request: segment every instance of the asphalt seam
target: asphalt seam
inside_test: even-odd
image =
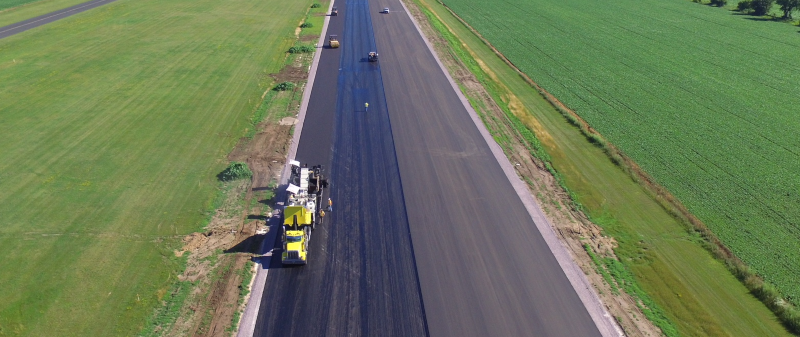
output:
[[[430,42],[423,33],[421,27],[405,5],[404,1],[399,1],[454,90],[476,126],[491,150],[496,159],[542,235],[549,248],[581,300],[598,329],[604,337],[624,336],[624,333],[607,310],[582,271],[577,265],[566,248],[557,236],[552,226],[542,212],[538,203],[532,195],[525,182],[519,177],[505,154],[488,131],[439,58]]]
[[[317,50],[312,61],[307,82],[305,86],[297,122],[284,167],[281,173],[280,186],[284,186],[288,183],[289,175],[289,161],[294,159],[297,151],[308,106],[324,44],[326,34],[331,16],[326,15],[320,36],[317,45]],[[245,310],[240,320],[237,337],[250,337],[254,335],[257,320],[269,270],[263,267],[265,262],[262,257],[258,264],[262,266],[257,272]],[[272,237],[265,237],[259,249],[259,255],[265,255],[268,242],[274,248],[279,228],[279,214],[273,214],[268,234]],[[285,187],[276,193],[277,200],[282,200],[285,196]],[[335,1],[331,0],[327,13],[330,13]],[[266,262],[271,261],[271,257]]]
[[[413,237],[411,231],[407,205],[404,201],[403,204],[403,209],[406,219],[406,225],[409,241],[414,273],[414,277],[416,281],[421,310],[422,319],[425,336],[430,337],[430,333],[427,320],[421,284],[417,267],[417,261],[414,248]],[[381,84],[381,90],[385,92],[383,96],[384,100],[383,104],[386,108],[389,130],[389,134],[394,154],[399,184],[400,196],[401,200],[406,200],[403,187],[402,176],[400,173],[399,159],[397,153],[391,119],[391,113],[389,113],[389,106],[386,98],[385,89],[383,82],[383,78],[380,64],[378,64],[378,74]],[[374,28],[371,17],[372,13],[371,7],[368,3],[369,18],[370,22],[369,25],[372,29],[371,35],[372,43],[377,53],[377,45],[375,41]]]

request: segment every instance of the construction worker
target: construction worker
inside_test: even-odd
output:
[[[325,214],[325,211],[324,210],[320,210],[320,211],[319,213],[321,218],[324,218]]]
[[[332,202],[331,198],[328,198],[328,211],[331,212],[332,212]]]
[[[369,105],[367,101],[365,104],[365,112],[369,111],[368,110],[368,107]]]

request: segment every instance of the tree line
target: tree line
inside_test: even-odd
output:
[[[783,13],[782,19],[790,20],[793,19],[792,13],[800,9],[800,0],[743,0],[738,2],[736,10],[740,12],[751,14],[757,16],[762,16],[768,14],[773,5],[777,4]],[[729,0],[710,0],[710,5],[720,7],[726,6]]]

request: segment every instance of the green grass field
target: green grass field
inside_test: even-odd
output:
[[[30,3],[37,1],[38,0],[7,0],[0,2],[0,11],[2,11],[15,7]]]
[[[789,336],[773,314],[761,303],[718,261],[713,258],[701,245],[697,236],[691,235],[618,167],[611,162],[603,151],[591,143],[555,109],[454,17],[434,0],[422,0],[460,39],[464,44],[500,82],[491,87],[507,102],[512,95],[521,101],[539,125],[528,124],[542,142],[551,158],[554,166],[594,220],[603,226],[607,235],[615,236],[620,246],[615,250],[622,261],[634,274],[637,282],[661,307],[683,336]]]
[[[247,0],[122,0],[0,41],[0,179],[0,316],[0,335],[51,336],[105,336],[137,334],[169,288],[183,262],[172,255],[183,235],[200,229],[207,217],[217,186],[215,175],[226,166],[226,155],[246,132],[252,113],[273,80],[266,75],[278,71],[283,64],[285,50],[294,43],[294,30],[313,1]]]
[[[22,0],[16,1],[12,0],[11,2],[0,2],[0,27],[5,26],[32,18],[82,3],[89,0]]]
[[[565,103],[640,165],[676,196],[718,236],[737,255],[796,304],[800,304],[800,210],[800,121],[796,113],[800,100],[800,37],[797,27],[788,24],[751,20],[726,10],[674,0],[659,0],[600,2],[584,0],[548,1],[510,1],[499,4],[470,0],[448,0],[443,1],[478,30],[516,65],[547,90]]]

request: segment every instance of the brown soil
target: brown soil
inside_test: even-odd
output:
[[[313,35],[304,35],[300,37],[300,42],[304,43],[305,44],[318,41],[319,40],[319,36]]]
[[[237,311],[242,311],[247,299],[240,301],[243,282],[241,272],[258,251],[267,228],[266,221],[271,215],[269,207],[280,172],[284,165],[299,107],[298,100],[302,93],[313,53],[288,55],[292,61],[278,73],[270,75],[276,83],[292,82],[296,85],[293,91],[284,93],[292,96],[288,105],[269,104],[264,122],[256,126],[257,132],[252,139],[242,138],[232,152],[228,156],[228,160],[246,162],[253,173],[252,179],[229,183],[223,203],[216,213],[203,233],[193,233],[183,238],[184,247],[174,253],[179,256],[189,253],[186,270],[178,277],[182,281],[191,281],[193,288],[180,310],[177,321],[170,327],[159,332],[163,336],[228,336],[235,332],[233,318]],[[300,41],[312,41],[319,37],[303,37]],[[265,91],[261,99],[267,96]]]
[[[235,182],[227,194],[227,199],[210,222],[204,233],[194,233],[185,237],[183,249],[174,253],[179,256],[189,253],[186,271],[178,278],[194,282],[194,288],[184,304],[178,319],[170,329],[164,332],[163,336],[230,336],[232,321],[235,311],[240,310],[240,287],[243,281],[239,272],[257,252],[263,235],[256,232],[266,228],[263,204],[268,204],[268,200],[258,200],[277,178],[284,163],[291,136],[290,130],[293,126],[272,122],[263,122],[258,127],[260,131],[251,139],[242,139],[229,156],[230,161],[245,161],[253,172],[252,180]]]
[[[447,42],[431,25],[416,3],[406,0],[406,5],[419,23],[440,59],[468,97],[481,102],[476,110],[480,116],[494,116],[495,118],[482,118],[490,132],[505,134],[512,140],[505,153],[516,168],[517,173],[527,181],[532,194],[537,200],[562,241],[568,249],[573,259],[584,272],[596,290],[610,314],[614,316],[627,336],[662,336],[661,331],[647,320],[632,297],[622,292],[618,295],[614,295],[610,286],[597,271],[597,267],[582,245],[588,244],[598,256],[615,258],[613,249],[617,246],[615,240],[602,234],[602,229],[588,220],[584,214],[574,209],[569,195],[559,186],[542,161],[532,156],[529,149],[530,145],[511,125],[508,118],[477,79],[460,60],[455,57]],[[507,104],[512,113],[529,125],[539,125],[533,116],[487,67],[473,55],[482,68],[499,87],[502,101]],[[535,133],[542,142],[548,142],[547,133],[539,126]]]
[[[280,72],[275,74],[269,75],[274,78],[276,83],[288,82],[292,82],[296,83],[307,79],[308,75],[308,70],[301,66],[290,65],[283,68]]]

